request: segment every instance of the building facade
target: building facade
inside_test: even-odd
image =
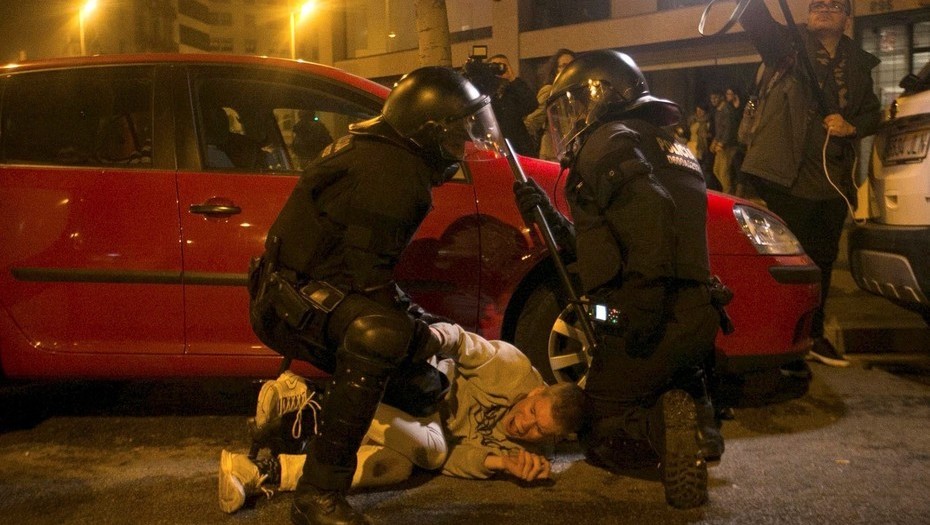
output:
[[[387,84],[418,65],[415,0],[317,0],[302,14],[296,12],[308,2],[288,0],[98,0],[96,9],[81,19],[79,2],[55,0],[36,4],[49,30],[38,36],[34,49],[17,51],[17,59],[81,54],[79,28],[87,53],[184,52],[217,52],[292,57],[329,64]],[[744,91],[750,89],[759,58],[738,24],[724,35],[700,36],[697,26],[708,0],[447,0],[453,66],[463,65],[476,45],[487,46],[489,54],[505,53],[524,79],[536,87],[542,82],[544,65],[552,53],[563,47],[579,52],[607,48],[620,49],[632,55],[646,73],[655,94],[676,100],[688,110],[706,99],[707,92],[730,87]],[[875,73],[876,89],[886,105],[900,91],[897,84],[904,75],[917,72],[930,58],[930,0],[853,0],[854,38],[883,61]],[[795,20],[806,21],[807,0],[788,0]],[[712,11],[709,26],[727,15],[722,7]],[[778,0],[765,0],[777,18],[781,18]]]

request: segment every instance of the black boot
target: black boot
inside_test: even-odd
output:
[[[707,466],[700,449],[695,405],[690,395],[682,390],[670,390],[661,396],[650,414],[649,428],[650,442],[659,454],[661,474],[665,492],[666,501],[673,507],[681,509],[695,508],[707,502]]]
[[[706,377],[703,370],[695,370],[692,376],[683,381],[682,388],[694,399],[699,435],[699,441],[702,454],[706,461],[711,462],[719,461],[725,449],[724,439],[720,430],[720,425],[715,408],[708,392]]]
[[[648,439],[648,413],[636,406],[624,414],[600,418],[595,421],[589,421],[579,432],[579,438],[584,448],[585,457],[591,464],[619,474],[629,471],[655,467],[658,463],[658,458]],[[641,419],[643,423],[639,425],[636,414],[645,413]],[[635,431],[638,427],[644,430],[637,435]]]
[[[291,509],[291,522],[295,525],[371,525],[370,521],[361,513],[352,508],[345,498],[344,491],[329,491],[298,482],[298,488]]]
[[[725,449],[724,440],[717,420],[714,408],[709,397],[705,396],[694,400],[699,434],[699,440],[701,452],[706,461],[711,462],[719,462]]]
[[[290,518],[294,525],[366,525],[370,523],[364,515],[352,508],[345,497],[356,467],[356,453],[370,425],[376,408],[381,399],[388,379],[393,369],[392,365],[346,351],[339,354],[331,386],[322,408],[320,432],[311,442],[302,476],[298,483]]]

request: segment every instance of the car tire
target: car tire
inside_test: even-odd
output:
[[[542,375],[544,380],[549,384],[554,384],[558,382],[549,362],[548,351],[549,336],[553,326],[562,309],[564,303],[562,299],[563,295],[556,284],[551,281],[543,281],[528,296],[518,318],[514,334],[514,345],[529,357],[533,365]]]
[[[566,310],[567,301],[561,287],[553,281],[544,281],[532,291],[525,302],[517,322],[514,337],[515,345],[529,357],[533,365],[542,375],[545,381],[550,384],[561,382],[576,382],[583,387],[590,359],[586,338],[574,322],[575,314],[573,310]]]

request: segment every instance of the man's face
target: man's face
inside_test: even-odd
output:
[[[558,426],[552,416],[553,398],[544,394],[546,387],[537,387],[526,396],[513,405],[504,416],[502,420],[505,434],[510,438],[526,442],[540,442],[550,438],[555,438],[562,435]]]
[[[848,20],[849,5],[846,0],[812,0],[809,5],[808,29],[814,32],[827,32],[841,34],[845,29]]]

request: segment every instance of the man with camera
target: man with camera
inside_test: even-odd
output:
[[[524,124],[524,118],[535,110],[538,105],[535,95],[527,83],[522,79],[516,76],[506,56],[502,54],[491,56],[488,62],[484,64],[494,77],[493,88],[485,92],[492,97],[492,106],[504,137],[510,140],[514,149],[518,154],[530,156],[537,156],[538,146]]]

